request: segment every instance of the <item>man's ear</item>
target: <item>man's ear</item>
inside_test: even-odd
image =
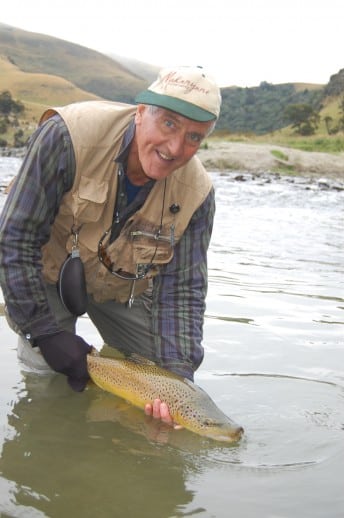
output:
[[[137,109],[135,115],[135,119],[134,119],[136,124],[140,124],[142,120],[142,115],[146,108],[146,105],[140,104],[137,107]]]

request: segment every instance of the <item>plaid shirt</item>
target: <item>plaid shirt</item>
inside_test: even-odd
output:
[[[47,301],[41,263],[41,248],[49,240],[50,228],[53,223],[63,196],[72,187],[75,173],[75,161],[71,140],[67,129],[60,116],[54,116],[37,129],[30,141],[27,153],[14,185],[9,194],[0,218],[0,281],[9,314],[24,335],[32,337],[53,333],[61,329],[50,309]],[[152,323],[157,357],[165,367],[175,359],[182,359],[190,364],[192,370],[197,368],[203,359],[202,334],[207,286],[207,251],[211,235],[215,208],[214,189],[194,214],[182,238],[175,247],[173,260],[161,268],[159,275],[153,280]],[[141,189],[128,208],[142,204],[152,186],[150,181],[151,186]],[[123,148],[127,149],[133,135],[133,129],[128,130]],[[123,151],[116,160],[126,159]]]

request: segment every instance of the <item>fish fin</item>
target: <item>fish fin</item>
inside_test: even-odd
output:
[[[127,358],[135,363],[142,365],[156,365],[156,363],[155,362],[144,357],[136,353],[131,353]]]

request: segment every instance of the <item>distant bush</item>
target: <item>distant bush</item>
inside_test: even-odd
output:
[[[19,101],[13,100],[11,93],[7,90],[0,92],[0,133],[6,137],[1,139],[1,147],[7,147],[8,145],[16,147],[21,147],[25,145],[24,131],[20,127],[20,123],[18,119],[18,115],[23,113],[25,109],[23,104]],[[13,142],[9,143],[8,139],[12,138],[13,134]]]
[[[19,101],[17,101],[17,102],[13,100],[10,92],[6,90],[1,93],[0,94],[0,114],[4,115],[17,114],[18,114],[24,111],[24,105]]]
[[[8,125],[8,121],[5,120],[7,119],[0,119],[0,134],[2,134],[6,133]]]
[[[14,147],[21,147],[25,145],[24,134],[23,130],[19,129],[14,135]]]
[[[300,104],[291,104],[287,106],[284,112],[284,116],[287,121],[292,124],[292,128],[294,128],[299,135],[308,136],[314,134],[316,129],[317,129],[320,118],[319,114],[317,113],[311,105],[302,103]]]

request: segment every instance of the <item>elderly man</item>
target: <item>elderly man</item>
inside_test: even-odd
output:
[[[74,333],[77,317],[86,311],[107,344],[127,354],[137,353],[191,380],[203,358],[202,331],[207,285],[207,253],[215,210],[214,193],[210,178],[195,155],[204,138],[213,130],[220,111],[220,90],[211,77],[200,67],[177,67],[161,71],[156,81],[136,98],[137,106],[103,101],[82,102],[47,110],[29,144],[27,154],[4,207],[0,222],[0,278],[9,321],[19,334],[19,357],[35,358],[37,369],[42,363],[65,375],[74,390],[83,391],[88,379],[86,356],[92,347]],[[168,409],[158,401],[145,410],[155,416],[169,420]]]

